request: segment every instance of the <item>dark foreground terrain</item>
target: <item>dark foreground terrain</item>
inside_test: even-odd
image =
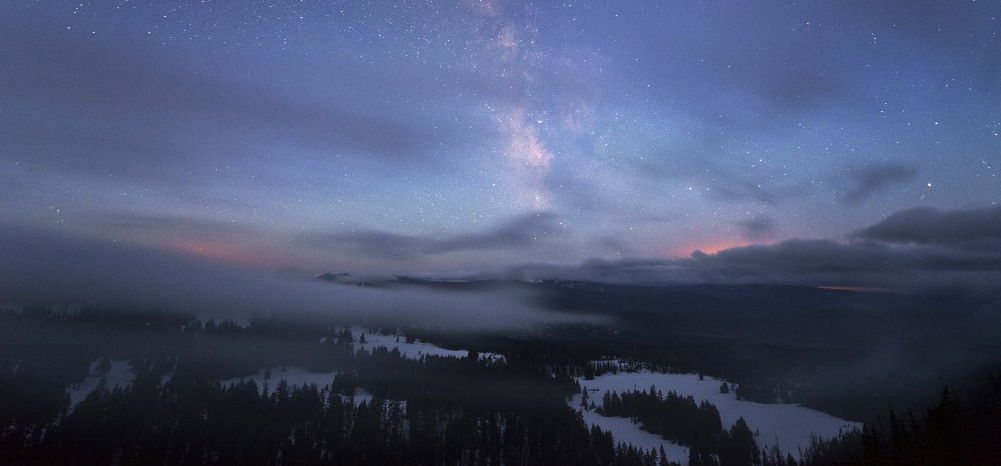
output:
[[[425,340],[444,348],[468,350],[463,357],[427,355],[408,357],[397,350],[375,347],[361,350],[364,337],[350,331],[351,322],[258,318],[242,323],[199,319],[185,314],[100,310],[65,311],[49,306],[17,307],[0,315],[0,464],[303,464],[664,465],[677,461],[662,450],[637,448],[597,426],[590,426],[567,400],[582,391],[579,382],[620,368],[593,361],[617,358],[653,371],[698,373],[730,381],[739,399],[765,403],[795,402],[866,425],[794,451],[766,447],[744,419],[725,426],[715,406],[680,395],[644,389],[629,393],[606,393],[599,414],[632,419],[647,431],[688,449],[688,465],[900,465],[997,464],[1001,455],[1001,375],[992,366],[999,351],[980,324],[992,301],[979,296],[861,293],[800,287],[632,287],[582,283],[443,283],[400,280],[377,285],[489,291],[498,287],[527,287],[551,310],[605,316],[604,324],[570,324],[494,332],[456,333],[417,324],[398,329],[387,322],[363,322],[374,332],[386,332],[406,341]],[[268,377],[262,385],[250,377],[260,369],[291,367],[333,375],[329,385],[293,385]],[[134,379],[124,386],[105,380],[113,361],[128,361]],[[103,380],[74,405],[67,392],[86,379]],[[887,341],[894,341],[897,349],[887,354]],[[504,357],[479,357],[490,352]]]

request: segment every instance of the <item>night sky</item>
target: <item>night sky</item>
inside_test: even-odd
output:
[[[667,1],[523,2],[494,0],[446,2],[278,1],[20,1],[5,2],[0,17],[0,224],[26,231],[112,242],[269,269],[387,273],[444,273],[489,270],[529,263],[571,264],[595,258],[611,261],[638,258],[665,260],[751,244],[772,244],[795,238],[849,241],[898,212],[924,206],[934,215],[959,209],[981,209],[981,223],[996,233],[1001,189],[1001,2],[984,0],[777,2]]]

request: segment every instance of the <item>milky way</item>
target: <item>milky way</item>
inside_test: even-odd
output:
[[[3,225],[153,248],[249,266],[289,270],[436,273],[497,269],[531,262],[553,264],[634,258],[658,260],[794,238],[845,240],[899,211],[924,206],[945,210],[991,208],[1001,200],[1001,3],[988,1],[694,2],[613,1],[576,3],[469,0],[455,2],[201,1],[35,2],[9,1],[0,20],[0,221]]]

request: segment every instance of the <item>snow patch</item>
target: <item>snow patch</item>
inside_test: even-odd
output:
[[[593,411],[581,410],[582,417],[587,426],[597,425],[602,429],[611,432],[616,443],[623,442],[646,451],[663,448],[669,460],[687,465],[689,452],[688,448],[667,440],[658,435],[642,430],[639,424],[632,422],[629,418],[603,416]],[[569,402],[571,407],[580,408],[582,396],[578,394],[572,397]]]
[[[675,374],[643,371],[601,375],[590,381],[578,376],[577,380],[583,389],[589,390],[589,397],[596,405],[600,405],[602,396],[607,390],[622,393],[638,390],[647,392],[651,386],[664,393],[671,391],[683,396],[692,396],[696,402],[707,401],[718,408],[724,428],[730,428],[740,417],[744,418],[751,430],[756,433],[756,438],[759,448],[777,446],[785,453],[790,453],[797,457],[801,448],[805,449],[811,444],[811,434],[826,439],[837,437],[840,433],[862,429],[862,423],[844,420],[822,412],[803,407],[797,404],[772,404],[738,400],[732,390],[728,393],[720,393],[720,387],[725,381],[707,376],[702,381],[697,374]]]
[[[468,356],[468,350],[449,350],[430,343],[415,339],[411,342],[407,342],[407,337],[400,335],[385,335],[377,333],[370,333],[361,327],[352,327],[352,333],[355,343],[355,351],[365,350],[370,351],[375,348],[384,347],[391,351],[397,348],[403,357],[410,359],[419,359],[423,356],[437,356],[463,358]],[[485,359],[491,361],[504,361],[504,355],[489,353],[480,353],[480,360]],[[365,343],[359,342],[363,334],[365,338]]]
[[[132,371],[129,360],[110,360],[110,366],[105,374],[99,373],[99,365],[101,361],[97,360],[90,363],[87,377],[82,382],[75,384],[69,386],[66,391],[70,399],[70,408],[71,410],[97,388],[101,380],[105,380],[106,388],[111,390],[117,387],[126,387],[134,381],[135,375]]]

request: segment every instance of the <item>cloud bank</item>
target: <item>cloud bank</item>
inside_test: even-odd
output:
[[[846,240],[824,239],[792,239],[769,245],[757,245],[727,249],[710,255],[697,250],[688,258],[670,259],[648,258],[613,260],[591,260],[579,265],[530,264],[512,268],[509,276],[525,279],[557,278],[625,283],[667,284],[674,283],[767,284],[795,284],[819,286],[866,286],[904,288],[947,286],[996,287],[1001,281],[1001,206],[978,209],[944,211],[928,208],[918,208],[899,212],[876,224],[853,233]]]
[[[997,246],[1001,239],[1001,205],[982,209],[945,211],[929,208],[916,208],[897,212],[876,224],[856,232],[854,236],[859,238],[896,243],[906,243],[974,248]]]
[[[402,325],[409,324],[445,330],[468,330],[527,329],[540,324],[592,321],[592,317],[557,313],[536,307],[532,295],[514,288],[500,288],[479,292],[442,292],[425,289],[377,289],[333,285],[308,277],[295,277],[226,264],[179,253],[118,243],[84,239],[26,229],[8,228],[0,232],[0,302],[56,304],[66,304],[71,306],[190,312],[206,317],[223,317],[243,320],[261,314],[304,320],[334,318]]]
[[[294,277],[171,251],[20,228],[6,228],[0,232],[0,302],[47,302],[88,306],[189,311],[204,315],[244,318],[261,313],[284,314],[306,318],[325,316],[382,320],[460,330],[527,328],[538,324],[594,321],[592,317],[557,313],[537,307],[533,297],[518,286],[470,292],[441,292],[417,288],[372,289],[326,284],[308,277]],[[577,264],[531,264],[508,269],[502,278],[529,280],[564,279],[640,284],[792,284],[816,286],[848,286],[917,289],[957,287],[998,291],[1001,275],[1001,206],[977,209],[944,211],[924,207],[900,212],[840,239],[794,239],[772,244],[732,248],[709,254],[697,251],[687,258],[633,258],[617,260],[592,260]],[[379,234],[319,238],[375,255],[380,249],[400,257],[482,248],[505,248],[529,242],[551,231],[555,218],[547,213],[514,219],[479,233],[440,238]]]

